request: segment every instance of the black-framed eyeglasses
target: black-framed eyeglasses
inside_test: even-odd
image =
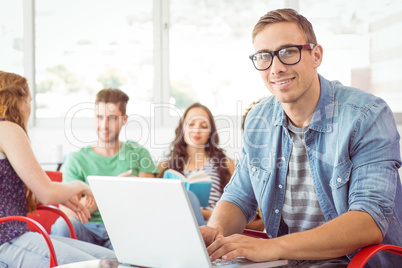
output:
[[[276,55],[280,61],[284,64],[289,65],[293,65],[298,63],[301,59],[301,50],[304,49],[312,50],[315,46],[315,44],[306,44],[304,45],[295,45],[289,46],[276,50],[277,51],[258,52],[251,55],[249,57],[252,61],[256,69],[260,71],[266,70],[271,67],[273,60],[274,56]]]

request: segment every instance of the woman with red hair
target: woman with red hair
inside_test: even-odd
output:
[[[86,222],[90,216],[87,208],[95,201],[90,188],[84,183],[77,181],[64,184],[51,181],[37,161],[31,148],[27,134],[27,124],[31,111],[31,97],[27,81],[24,77],[16,74],[0,71],[0,217],[13,216],[26,216],[27,212],[35,211],[37,204],[62,204],[73,210],[79,217],[81,221]],[[48,249],[41,235],[30,231],[25,222],[15,221],[0,223],[0,262],[11,267],[45,267],[49,265]],[[69,238],[51,236],[59,265],[75,262],[105,258],[111,258],[115,257],[112,250]],[[87,206],[82,205],[77,198],[83,195],[87,197]]]

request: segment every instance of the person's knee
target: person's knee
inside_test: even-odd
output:
[[[197,196],[193,192],[189,191],[187,191],[188,196],[190,200],[190,202],[193,208],[199,208],[201,207],[200,202]]]
[[[56,222],[52,225],[51,230],[51,234],[53,235],[66,237],[70,237],[70,231],[68,226],[65,220],[61,217],[56,220]],[[74,218],[73,217],[69,217],[75,231],[77,232],[78,231],[80,222]]]
[[[112,245],[110,240],[107,240],[105,244],[104,242],[104,247],[105,247],[113,251],[114,250],[113,245]]]
[[[196,218],[197,222],[199,226],[205,225],[206,223],[204,219],[201,211],[201,207],[200,202],[198,198],[193,192],[189,191],[187,191],[190,202]]]

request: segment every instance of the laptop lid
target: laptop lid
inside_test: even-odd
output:
[[[198,267],[203,268],[212,266],[187,194],[184,184],[181,180],[171,180],[148,178],[100,176],[88,176],[88,180],[95,197],[101,215],[113,246],[118,261],[125,264],[149,267]],[[275,267],[287,263],[287,261],[276,261],[261,267]],[[239,263],[239,265],[230,265],[229,267],[243,266]]]
[[[151,267],[193,267],[195,263],[200,267],[211,267],[207,252],[187,196],[182,180],[171,180],[144,178],[88,176],[88,180],[95,197],[98,207],[116,254],[118,261],[122,263]]]

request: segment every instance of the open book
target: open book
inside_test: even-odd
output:
[[[207,207],[209,202],[209,198],[212,184],[212,180],[210,176],[205,173],[204,171],[200,171],[192,173],[187,177],[177,171],[172,169],[169,169],[164,172],[164,178],[173,179],[180,179],[184,181],[186,189],[193,192],[198,198],[202,207]]]

